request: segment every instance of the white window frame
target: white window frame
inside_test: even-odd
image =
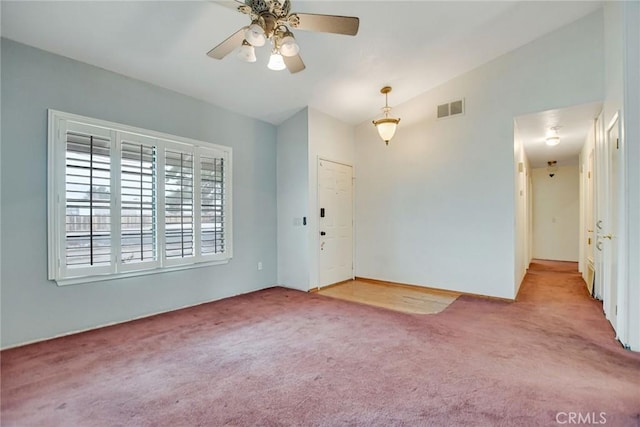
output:
[[[48,116],[48,278],[61,286],[152,274],[228,263],[233,256],[232,197],[232,147],[225,146],[86,117],[49,109]],[[66,171],[66,134],[68,125],[75,129],[87,127],[95,134],[97,127],[101,135],[110,138],[111,176],[110,198],[111,222],[111,263],[107,266],[79,268],[67,268],[65,264],[65,243],[66,201],[65,183]],[[157,152],[156,224],[157,261],[124,264],[121,259],[121,197],[120,174],[121,144],[123,140],[155,145]],[[165,252],[165,149],[193,152],[193,255],[189,257],[166,259]],[[205,255],[200,254],[200,208],[200,155],[224,159],[223,221],[224,227],[224,252]]]

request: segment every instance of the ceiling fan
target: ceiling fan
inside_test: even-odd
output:
[[[269,40],[272,50],[268,66],[271,70],[282,70],[286,68],[292,73],[296,73],[305,69],[305,65],[299,54],[299,47],[290,28],[302,30],[355,36],[359,27],[359,18],[342,16],[299,13],[290,13],[291,5],[290,0],[247,0],[243,1],[230,0],[214,2],[232,8],[251,17],[251,24],[240,29],[207,53],[210,58],[222,59],[238,47],[238,58],[247,62],[256,62],[254,47],[261,47]]]

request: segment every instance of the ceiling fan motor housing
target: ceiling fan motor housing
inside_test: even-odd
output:
[[[281,2],[278,0],[245,0],[245,4],[251,7],[252,13],[259,16],[268,13],[274,14],[278,19],[286,18],[290,11],[291,5],[290,0],[285,0]]]

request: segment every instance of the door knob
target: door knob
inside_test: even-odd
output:
[[[321,236],[325,236],[326,234],[326,232],[322,231],[320,233]]]
[[[613,234],[606,234],[608,235],[603,235],[602,238],[611,240],[613,236],[611,235]]]

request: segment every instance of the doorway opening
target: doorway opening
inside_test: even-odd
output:
[[[520,116],[514,119],[514,132],[516,163],[516,271],[520,273],[516,278],[516,289],[533,259],[569,262],[575,264],[575,269],[580,272],[585,282],[585,291],[594,296],[594,287],[597,265],[595,250],[595,207],[596,129],[596,121],[602,110],[602,102],[597,102]]]

